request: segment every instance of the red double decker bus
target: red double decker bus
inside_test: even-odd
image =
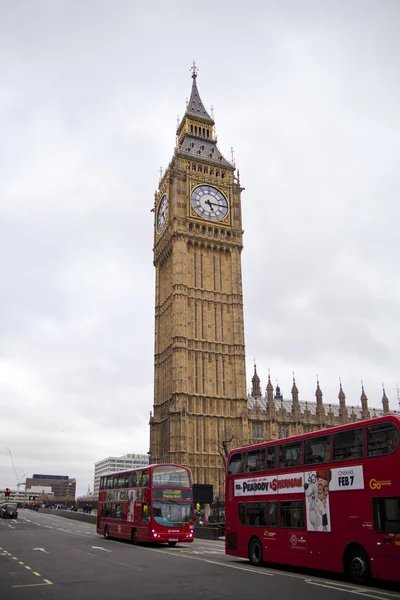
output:
[[[247,558],[255,565],[266,562],[347,573],[356,583],[367,583],[371,577],[400,582],[400,418],[394,414],[382,417],[237,449],[230,451],[227,464],[225,509],[226,515],[225,535],[226,553],[238,557]]]
[[[177,542],[194,542],[194,515],[191,471],[186,467],[174,464],[148,465],[148,467],[104,475],[100,480],[97,522],[97,532],[107,538],[111,537],[130,540],[133,544],[144,542],[168,543],[169,546],[175,546]]]

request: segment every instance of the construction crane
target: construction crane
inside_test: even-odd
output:
[[[25,482],[23,482],[23,481],[25,477],[25,473],[24,472],[20,478],[19,478],[15,467],[11,451],[7,446],[6,450],[10,458],[13,469],[15,475],[17,487],[18,491],[21,486],[25,486]]]

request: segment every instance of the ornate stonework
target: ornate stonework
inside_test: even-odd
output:
[[[247,443],[248,436],[242,415],[247,407],[241,264],[242,239],[241,198],[242,189],[234,166],[224,158],[218,149],[214,132],[214,122],[203,106],[197,87],[195,68],[191,96],[186,112],[177,129],[177,145],[171,161],[159,184],[154,203],[154,264],[156,271],[154,407],[154,414],[150,419],[150,462],[174,462],[190,465],[196,483],[212,483],[216,491],[224,486],[221,452],[229,439],[234,445]]]

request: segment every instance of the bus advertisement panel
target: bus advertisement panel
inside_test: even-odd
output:
[[[176,464],[162,464],[101,476],[97,520],[97,532],[107,538],[111,537],[130,540],[133,544],[145,542],[167,543],[173,547],[179,542],[194,542],[194,517],[191,469]]]
[[[237,449],[230,451],[227,463],[225,510],[226,514],[225,536],[226,554],[248,559],[256,565],[264,561],[347,573],[355,582],[364,583],[371,577],[400,582],[400,481],[398,476],[400,465],[400,418],[394,414],[365,421]]]

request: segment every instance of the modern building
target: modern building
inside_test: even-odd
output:
[[[36,493],[30,490],[35,490],[47,488],[50,488],[54,498],[60,500],[71,500],[75,499],[76,491],[76,479],[72,479],[65,475],[34,474],[31,478],[26,478],[26,492],[29,494]]]
[[[197,85],[197,69],[193,65],[191,94],[184,116],[178,125],[175,149],[171,161],[160,180],[154,201],[154,264],[156,272],[155,310],[154,409],[150,417],[150,462],[179,462],[192,468],[195,483],[213,484],[215,496],[223,498],[224,464],[229,448],[364,419],[389,412],[389,402],[383,389],[382,409],[369,409],[367,397],[363,387],[359,407],[347,406],[344,392],[340,384],[339,403],[324,404],[318,381],[314,401],[301,401],[294,378],[290,399],[284,399],[277,385],[274,390],[269,376],[264,396],[261,391],[261,384],[255,366],[251,394],[246,393],[245,356],[241,261],[243,239],[241,208],[241,183],[234,163],[226,160],[217,147],[213,116],[208,113],[200,97]]]
[[[107,457],[95,463],[94,472],[94,480],[93,497],[97,500],[99,491],[100,477],[103,475],[117,471],[127,470],[144,466],[149,465],[149,458],[147,454],[128,454],[118,457]]]

